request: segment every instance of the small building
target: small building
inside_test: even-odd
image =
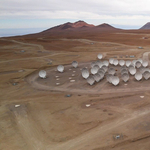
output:
[[[140,46],[137,48],[142,49],[144,48]]]
[[[130,55],[130,58],[134,58],[135,56],[134,55]]]
[[[65,97],[71,97],[72,95],[73,94],[69,94],[65,95]]]
[[[53,64],[51,63],[53,62],[50,62],[46,64],[50,65]]]
[[[24,53],[25,51],[26,50],[21,50],[20,52]]]
[[[149,39],[146,37],[142,37],[142,39]]]

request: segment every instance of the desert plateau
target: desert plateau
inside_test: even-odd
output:
[[[136,81],[134,77],[130,75],[129,81],[125,82],[120,79],[119,85],[115,86],[107,82],[105,75],[103,80],[91,86],[83,79],[81,74],[82,68],[86,67],[90,70],[91,63],[98,60],[97,56],[99,53],[103,55],[102,61],[107,61],[111,58],[119,60],[131,61],[141,59],[150,65],[150,29],[146,29],[126,30],[116,28],[106,23],[95,26],[82,21],[78,21],[74,23],[69,22],[43,31],[38,33],[19,36],[3,37],[0,38],[0,126],[0,150],[150,150],[150,79],[146,80],[143,77],[140,81]],[[39,70],[46,70],[47,76],[44,80],[39,77]],[[57,65],[63,65],[65,68],[63,73],[57,71]],[[78,68],[73,68],[71,64],[74,60],[78,62]],[[116,71],[116,75],[120,76],[119,65],[114,67]]]

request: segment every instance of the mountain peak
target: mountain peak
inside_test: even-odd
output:
[[[94,25],[90,24],[87,23],[81,20],[78,21],[74,23],[72,23],[68,22],[58,26],[56,26],[50,29],[53,30],[65,30],[75,28],[89,27],[94,27]]]
[[[74,23],[73,24],[74,29],[75,28],[84,27],[94,27],[94,25],[90,24],[87,23],[81,20],[78,21]]]
[[[86,23],[82,20],[77,21],[74,23],[78,23],[82,22]]]
[[[145,25],[140,28],[141,29],[150,29],[150,22],[146,23]]]
[[[57,26],[51,28],[44,31],[43,32],[43,33],[48,32],[46,33],[53,31],[59,31],[74,30],[80,29],[97,30],[97,29],[100,30],[98,29],[105,30],[110,30],[117,29],[112,26],[106,23],[101,24],[97,26],[93,25],[94,24],[89,24],[81,20],[78,21],[73,23],[68,22]]]
[[[96,27],[108,28],[114,28],[114,27],[106,23],[104,23],[99,25]]]

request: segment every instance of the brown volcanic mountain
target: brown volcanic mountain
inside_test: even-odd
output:
[[[145,25],[140,28],[141,29],[150,29],[150,22],[146,23]]]
[[[110,25],[105,23],[103,24],[101,24],[97,26],[95,26],[91,24],[89,24],[83,21],[78,21],[74,23],[70,23],[70,22],[60,25],[53,27],[49,29],[43,31],[37,34],[43,34],[41,35],[48,36],[50,34],[58,32],[60,35],[60,33],[67,34],[74,31],[77,33],[78,31],[81,32],[86,30],[86,31],[90,33],[91,32],[103,31],[118,30],[118,29],[113,27],[113,26]]]
[[[116,28],[106,23],[104,23],[95,27],[99,28],[103,28],[104,30],[104,28],[109,29],[116,29]]]
[[[44,31],[45,33],[45,31],[54,30],[60,30],[73,29],[84,27],[94,27],[94,25],[90,24],[85,23],[87,22],[82,21],[78,21],[74,23],[70,23],[70,22],[57,26],[56,26]]]

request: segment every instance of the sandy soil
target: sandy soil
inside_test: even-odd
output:
[[[125,55],[135,55],[135,58],[142,58],[149,61],[149,50],[150,46],[147,38],[143,43],[142,36],[150,34],[143,31],[121,31],[119,35],[117,30],[111,33],[103,32],[100,37],[97,33],[87,33],[81,34],[73,33],[67,36],[64,34],[45,36],[29,36],[5,38],[0,39],[0,90],[0,150],[65,150],[114,150],[146,150],[150,149],[150,121],[149,117],[150,113],[150,94],[149,81],[143,80],[137,83],[132,76],[126,86],[122,81],[119,86],[115,87],[109,84],[104,80],[99,84],[94,85],[92,88],[82,79],[80,70],[82,67],[89,66],[92,61],[95,61],[98,53],[103,53],[106,59],[113,57],[120,59],[133,60]],[[48,78],[43,80],[38,78],[38,73],[42,69],[48,70]],[[55,71],[58,64],[65,64],[65,72],[62,74]],[[79,68],[73,69],[69,64],[76,59],[79,63]],[[70,84],[69,77],[77,81]],[[55,86],[58,81],[61,83],[59,86]],[[138,49],[139,44],[144,49]],[[118,134],[120,139],[114,139]],[[71,94],[71,97],[67,97],[66,94]],[[60,76],[57,81],[55,76]],[[87,104],[91,106],[86,107]],[[75,74],[75,76],[70,75]]]

